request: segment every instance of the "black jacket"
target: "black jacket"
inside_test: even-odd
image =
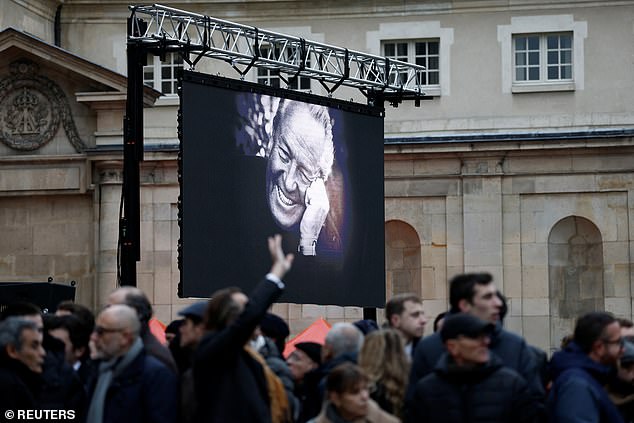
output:
[[[493,354],[485,365],[469,369],[458,367],[446,352],[441,358],[433,372],[418,382],[414,388],[414,394],[408,408],[408,422],[422,423],[536,423],[538,409],[536,401],[531,395],[523,378],[516,372],[503,366],[501,360]]]
[[[174,372],[154,357],[142,351],[121,373],[113,379],[107,391],[103,417],[103,423],[175,423],[177,419],[178,407],[178,380]]]
[[[82,421],[87,409],[87,397],[86,390],[79,376],[66,361],[63,342],[51,336],[45,331],[43,337],[43,346],[46,350],[41,377],[43,382],[35,399],[38,404],[38,408],[44,409],[73,410],[75,413],[77,421]]]
[[[43,383],[41,376],[31,371],[20,361],[7,357],[4,352],[0,352],[0,416],[5,416],[6,410],[23,410],[39,408],[36,402],[35,397],[39,392]]]
[[[501,359],[503,365],[510,368],[520,374],[526,381],[533,396],[543,402],[545,395],[535,357],[533,353],[522,337],[503,329],[499,323],[491,337],[489,348],[491,352]],[[417,382],[431,372],[442,355],[446,350],[438,332],[422,339],[416,347],[410,375],[407,398],[411,397]]]
[[[282,291],[275,283],[263,279],[253,291],[245,308],[236,321],[221,331],[209,333],[203,337],[196,351],[193,372],[198,409],[196,421],[225,423],[230,422],[271,423],[270,402],[263,367],[245,351],[244,347],[271,304],[278,298]]]

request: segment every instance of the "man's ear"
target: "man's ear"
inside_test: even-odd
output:
[[[601,357],[602,357],[605,352],[605,344],[599,339],[597,339],[597,340],[593,342],[591,352],[595,354],[596,356]]]
[[[460,301],[459,299],[458,307],[461,312],[468,312],[471,308],[471,303],[466,299],[461,299]]]
[[[447,350],[451,356],[455,356],[455,355],[457,351],[457,344],[456,340],[450,339],[445,342],[445,345]]]
[[[73,346],[73,356],[74,356],[76,360],[78,360],[83,356],[86,351],[86,347],[82,346],[83,347],[74,348]]]
[[[324,344],[322,347],[321,353],[322,363],[327,361],[334,357],[331,357],[332,353],[331,348],[329,344]]]
[[[17,359],[18,359],[19,355],[15,345],[11,344],[8,344],[5,350],[7,354],[10,358]]]
[[[400,322],[400,315],[396,314],[393,314],[390,318],[390,326],[395,328],[399,326]]]

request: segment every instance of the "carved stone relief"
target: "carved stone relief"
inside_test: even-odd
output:
[[[78,135],[68,101],[62,89],[53,81],[40,74],[37,64],[27,60],[22,60],[11,63],[10,68],[10,76],[0,81],[0,140],[12,149],[24,151],[33,151],[47,144],[56,134],[61,123],[68,138],[76,151],[81,152],[86,148],[85,144]]]

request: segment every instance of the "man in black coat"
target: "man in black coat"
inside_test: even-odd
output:
[[[81,381],[70,365],[65,360],[64,344],[50,335],[44,329],[42,313],[37,305],[19,302],[10,304],[2,312],[0,320],[15,317],[33,322],[36,326],[38,331],[43,334],[42,345],[46,352],[42,366],[41,381],[36,394],[35,400],[39,409],[58,410],[72,410],[77,419],[81,419],[85,410],[86,402],[86,394]]]
[[[41,388],[43,383],[41,376],[43,368],[44,358],[46,353],[42,345],[42,334],[38,329],[36,323],[16,317],[10,317],[0,323],[0,415],[10,418],[10,413],[16,410],[31,410],[39,407],[35,399]]]
[[[140,337],[141,326],[135,310],[128,305],[116,304],[105,308],[98,316],[91,340],[94,345],[93,358],[99,360],[98,374],[95,386],[91,390],[91,400],[88,410],[86,423],[175,423],[177,419],[178,403],[178,385],[177,376],[160,361],[146,352]]]
[[[195,389],[198,406],[196,421],[215,422],[234,422],[271,423],[274,406],[269,395],[271,377],[262,358],[257,356],[247,344],[270,305],[280,296],[284,287],[282,279],[291,267],[293,255],[284,255],[281,245],[281,236],[277,235],[267,241],[273,263],[270,272],[256,287],[248,299],[238,288],[225,288],[213,294],[207,310],[206,322],[209,333],[203,337],[197,348],[194,363],[194,375]],[[282,387],[281,394],[285,395]]]
[[[459,423],[468,421],[474,423],[531,423],[537,421],[537,405],[524,380],[517,372],[503,366],[499,358],[490,352],[488,347],[494,326],[469,314],[458,314],[447,318],[439,334],[447,350],[441,357],[433,371],[417,383],[414,388],[414,394],[409,405],[408,421],[419,423]]]
[[[490,335],[489,349],[501,360],[503,365],[516,371],[525,379],[533,396],[540,401],[544,401],[544,391],[535,358],[533,353],[523,338],[504,329],[501,325],[499,320],[502,302],[498,296],[496,287],[490,274],[486,273],[459,274],[450,281],[450,301],[451,309],[449,315],[461,313],[469,314],[494,325],[495,329]],[[408,398],[412,395],[417,382],[432,371],[441,356],[446,350],[439,333],[424,338],[417,344],[412,365],[408,390]]]

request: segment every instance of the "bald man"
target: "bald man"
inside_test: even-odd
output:
[[[147,355],[140,337],[141,323],[134,308],[126,305],[116,304],[105,308],[98,316],[91,340],[94,346],[92,357],[100,361],[97,384],[93,389],[86,423],[128,423],[145,422],[174,423],[177,417],[177,380],[175,374],[154,357]]]
[[[108,305],[120,304],[124,304],[133,308],[136,312],[141,325],[140,332],[140,336],[148,355],[154,356],[176,374],[178,374],[178,369],[174,359],[168,348],[160,343],[158,339],[153,335],[149,327],[149,322],[152,317],[153,312],[151,304],[144,292],[136,287],[125,286],[117,289],[109,295],[107,301]]]

